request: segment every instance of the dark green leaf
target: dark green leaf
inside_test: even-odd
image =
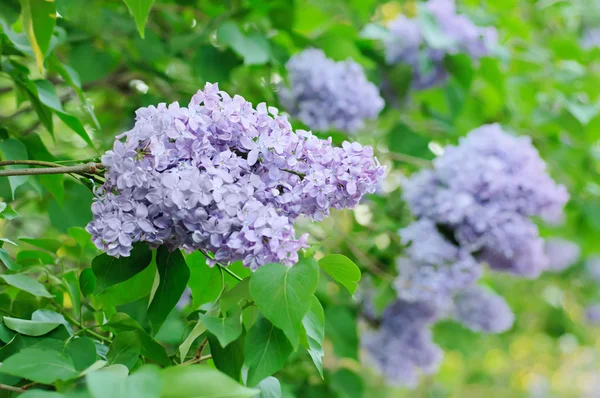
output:
[[[245,333],[242,333],[238,339],[223,348],[216,338],[212,335],[208,336],[212,358],[216,368],[239,382],[241,375],[241,371],[244,361],[244,349]]]
[[[184,291],[190,276],[190,271],[180,251],[178,250],[171,252],[163,245],[158,250],[156,259],[160,280],[157,290],[148,309],[148,316],[153,328],[153,333],[156,334],[171,311],[176,305]]]
[[[75,369],[80,372],[86,369],[96,361],[96,347],[93,341],[86,337],[79,337],[71,340],[66,346],[66,351],[71,358]]]
[[[245,364],[249,367],[247,385],[252,386],[256,385],[265,378],[272,375],[282,367],[289,356],[292,352],[293,348],[283,331],[277,328],[266,318],[260,318],[249,331],[246,337],[244,345]]]
[[[354,294],[358,286],[361,276],[361,272],[357,265],[346,256],[338,254],[332,254],[321,258],[318,262],[319,266],[324,270],[335,280],[342,284],[352,294]]]
[[[82,295],[86,297],[93,293],[95,289],[96,280],[96,276],[91,268],[87,268],[81,271],[79,278],[79,283]]]
[[[161,377],[163,381],[163,388],[161,397],[166,398],[200,398],[217,397],[240,398],[252,397],[260,391],[248,388],[238,383],[234,380],[215,369],[199,365],[192,365],[180,367],[172,367],[161,370]]]
[[[130,369],[135,365],[139,357],[141,350],[141,344],[138,337],[138,333],[135,331],[127,331],[119,334],[114,338],[111,344],[107,355],[107,359],[110,364],[122,364],[126,366]]]
[[[346,357],[354,359],[358,359],[358,339],[355,316],[345,307],[339,306],[328,306],[325,312],[326,328],[326,335],[333,343],[335,354],[339,357]]]
[[[6,160],[24,160],[28,159],[27,149],[21,141],[14,139],[0,140],[0,148]],[[8,179],[11,188],[12,198],[14,199],[15,192],[17,188],[24,184],[29,180],[29,176],[9,176]],[[18,165],[6,166],[7,169],[14,169],[25,168],[28,166]]]
[[[250,277],[250,291],[256,304],[266,317],[277,327],[283,330],[295,349],[297,348],[303,318],[311,306],[311,298],[316,289],[318,278],[318,267],[315,259],[309,258],[300,261],[290,268],[280,264],[267,264],[261,267]]]
[[[146,269],[152,260],[152,254],[147,245],[142,243],[139,243],[134,245],[129,257],[113,257],[106,254],[102,254],[93,259],[92,264],[92,269],[96,277],[95,290],[96,293],[101,293],[109,287],[125,281]]]

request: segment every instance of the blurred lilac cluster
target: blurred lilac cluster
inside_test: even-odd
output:
[[[389,24],[390,36],[384,41],[387,64],[404,63],[412,68],[412,84],[415,89],[424,89],[438,85],[444,82],[447,76],[443,63],[445,55],[463,53],[474,59],[478,59],[490,53],[497,42],[497,30],[492,27],[483,28],[476,26],[467,16],[458,14],[453,0],[428,0],[419,11],[420,15],[414,18],[409,18],[402,14]],[[431,25],[435,25],[435,32],[431,32]]]
[[[326,57],[322,50],[316,49],[308,49],[291,57],[286,66],[288,73],[290,86],[282,88],[280,92],[281,102],[290,114],[314,130],[325,131],[333,129],[351,133],[362,128],[366,119],[375,119],[384,106],[384,102],[376,86],[366,79],[362,66],[350,59],[338,62]]]
[[[420,302],[413,303],[401,300],[397,300],[384,311],[380,328],[376,331],[369,331],[363,334],[361,344],[368,354],[368,360],[378,371],[382,373],[391,384],[415,387],[418,382],[420,374],[430,374],[436,371],[443,356],[442,350],[433,342],[430,326],[438,317],[436,307]]]
[[[293,223],[300,214],[319,221],[328,215],[331,208],[341,209],[355,206],[365,193],[373,192],[385,169],[374,159],[372,148],[355,143],[344,142],[341,148],[332,146],[331,140],[321,140],[305,130],[293,132],[290,123],[274,109],[261,102],[256,109],[240,96],[231,97],[215,84],[208,84],[194,95],[188,107],[181,107],[176,103],[138,109],[134,128],[116,138],[113,149],[103,156],[102,161],[107,168],[105,184],[97,190],[92,209],[94,217],[87,227],[97,247],[113,256],[128,256],[133,242],[144,241],[152,246],[165,245],[173,249],[198,250],[214,252],[216,261],[225,264],[238,260],[253,269],[272,261],[292,266],[298,259],[297,251],[307,246],[307,235],[296,238]]]
[[[548,271],[559,272],[564,270],[575,264],[579,259],[581,255],[581,248],[574,242],[560,238],[555,237],[553,238],[549,238],[545,240],[545,253],[548,260]]]
[[[548,222],[561,217],[563,208],[569,197],[564,186],[556,184],[546,172],[546,166],[528,137],[515,137],[503,131],[498,124],[483,126],[470,132],[458,145],[447,147],[443,155],[434,160],[434,169],[423,170],[410,179],[404,188],[404,196],[414,215],[420,219],[427,219],[449,231],[459,247],[473,254],[478,261],[486,262],[494,269],[508,272],[525,277],[537,277],[549,264],[544,249],[544,242],[539,236],[537,227],[529,218],[535,215]]]
[[[530,218],[534,216],[551,221],[560,218],[569,196],[564,186],[556,184],[547,173],[546,166],[528,137],[515,137],[504,132],[498,124],[484,126],[472,131],[455,146],[446,147],[444,153],[433,162],[433,168],[420,171],[411,177],[404,186],[404,197],[417,220],[399,232],[403,244],[407,245],[405,256],[398,260],[399,275],[394,284],[400,300],[412,303],[413,307],[432,323],[438,319],[452,317],[466,327],[477,332],[498,333],[511,329],[515,316],[503,298],[476,284],[481,275],[483,262],[493,269],[528,277],[536,277],[552,263],[560,261],[555,257],[550,262],[543,240],[539,236],[537,227]],[[369,337],[365,344],[372,356],[379,357],[386,355],[386,364],[401,363],[408,354],[421,349],[424,356],[430,355],[430,348],[416,343],[412,346],[397,345],[391,352],[389,346],[378,347],[374,337]],[[410,385],[414,383],[413,375],[401,369],[393,375],[383,367],[383,372],[396,377],[396,383]],[[405,317],[403,328],[420,327],[419,316]],[[387,332],[380,330],[379,340],[383,342]],[[431,318],[432,310],[423,308],[434,306],[436,315]],[[426,366],[423,370],[427,372],[431,368]]]
[[[514,314],[504,299],[500,296],[488,290],[476,285],[474,285],[459,292],[454,299],[454,318],[463,325],[476,332],[497,333],[501,333],[508,330],[512,327],[514,320]]]

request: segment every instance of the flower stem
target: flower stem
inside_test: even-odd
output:
[[[84,175],[85,174],[95,174],[104,167],[100,164],[96,163],[87,163],[75,166],[59,166],[53,165],[53,167],[37,168],[16,169],[0,170],[0,177],[11,176],[34,175],[61,174],[67,174],[71,173]],[[21,163],[11,163],[14,164],[23,164]]]

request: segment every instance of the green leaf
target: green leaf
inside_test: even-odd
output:
[[[249,368],[247,381],[247,385],[252,386],[256,385],[265,378],[272,375],[282,367],[289,356],[292,352],[293,348],[283,331],[277,328],[266,318],[260,318],[249,331],[246,337],[244,345],[245,349],[244,353],[245,359],[245,363]]]
[[[96,296],[99,303],[104,307],[112,307],[136,301],[149,295],[152,289],[156,273],[156,264],[153,260],[144,269],[130,278],[122,282],[110,286]],[[128,264],[137,269],[137,264],[126,262]]]
[[[78,375],[71,360],[64,355],[56,351],[39,349],[40,348],[26,348],[5,360],[0,368],[0,373],[8,374],[24,378],[38,383],[51,384],[59,380],[70,380]]]
[[[67,288],[72,304],[74,313],[76,318],[80,318],[81,308],[81,295],[80,290],[79,281],[76,270],[72,270],[63,274],[63,280]]]
[[[168,366],[172,364],[163,346],[156,341],[147,333],[143,329],[139,324],[128,315],[123,313],[115,313],[105,325],[117,330],[124,331],[137,331],[141,346],[141,355],[153,361],[162,366]]]
[[[19,217],[19,214],[9,205],[3,202],[0,202],[0,218],[8,220],[11,220],[17,217]]]
[[[63,315],[51,310],[45,309],[39,309],[32,313],[31,319],[32,321],[49,322],[55,322],[64,325],[69,334],[71,335],[74,333],[71,326],[68,322]]]
[[[45,57],[50,47],[50,43],[56,22],[56,10],[54,2],[50,2],[45,0],[21,0],[22,12],[21,17],[24,30],[27,34],[32,49],[36,59],[36,63],[39,70],[43,72],[43,65]]]
[[[255,389],[250,389],[238,383],[234,380],[215,369],[200,365],[191,365],[180,367],[172,367],[161,370],[161,377],[163,381],[163,388],[161,397],[166,398],[195,398],[212,397],[243,398],[255,396],[259,391]]]
[[[207,330],[207,329],[204,323],[199,321],[196,324],[189,334],[183,342],[179,347],[180,362],[183,363],[188,353],[191,346],[196,339],[203,333]]]
[[[139,33],[142,38],[144,38],[145,30],[145,26],[154,0],[123,0],[128,7],[134,19]]]
[[[584,104],[574,101],[569,101],[566,106],[567,110],[579,121],[581,125],[586,126],[600,111],[600,104]]]
[[[322,358],[324,355],[322,344],[325,334],[325,318],[323,309],[317,297],[313,295],[311,308],[302,321],[306,334],[308,346],[308,352],[323,379],[323,371]]]
[[[220,25],[217,31],[217,38],[219,42],[232,48],[233,51],[243,58],[246,65],[261,64],[267,63],[271,57],[271,52],[270,45],[265,36],[257,32],[255,32],[247,36],[241,31],[236,23],[232,21],[228,21]]]
[[[66,351],[72,359],[75,369],[80,372],[86,369],[96,362],[96,347],[94,342],[90,339],[86,337],[78,337],[69,341],[66,346]]]
[[[444,65],[449,73],[459,82],[464,89],[468,90],[473,80],[474,74],[474,70],[473,65],[471,59],[467,55],[463,54],[456,54],[454,55],[447,55],[444,59]]]
[[[19,398],[67,398],[66,396],[57,392],[51,391],[41,390],[37,390],[33,389],[35,390],[28,390],[24,393],[20,395],[19,394]]]
[[[94,148],[93,142],[81,122],[78,118],[65,112],[53,86],[52,83],[46,80],[35,80],[34,82],[37,88],[40,101],[45,105],[54,111],[61,120],[87,143],[90,147]]]
[[[0,259],[9,270],[14,271],[19,271],[22,267],[11,259],[9,254],[5,249],[1,248],[0,249]]]
[[[6,160],[24,160],[28,159],[27,149],[21,141],[14,139],[0,140],[0,148]],[[8,179],[11,189],[12,198],[14,199],[16,189],[29,181],[29,176],[9,176]],[[5,167],[8,169],[14,169],[25,168],[28,166],[20,165],[13,165]]]
[[[346,287],[350,294],[354,294],[358,286],[361,276],[361,272],[357,265],[346,256],[338,254],[333,254],[321,258],[318,262],[319,266],[331,276],[332,278]]]
[[[340,368],[331,378],[331,388],[337,393],[339,397],[350,398],[362,398],[364,395],[364,387],[362,378],[357,374],[345,368]]]
[[[48,251],[56,253],[64,244],[60,241],[55,239],[45,238],[36,238],[20,237],[19,240],[25,242],[29,244]]]
[[[161,389],[163,388],[159,370],[156,366],[146,364],[129,376],[127,367],[118,364],[106,367],[90,373],[86,375],[86,379],[89,392],[93,398],[159,398]]]
[[[96,280],[96,276],[91,268],[85,268],[81,273],[79,277],[79,284],[81,292],[85,298],[86,297],[93,293],[95,289]]]
[[[15,274],[13,275],[0,275],[0,279],[1,278],[8,284],[19,289],[27,292],[35,296],[41,297],[45,297],[49,298],[53,297],[41,283],[34,279],[26,275],[22,274]]]
[[[330,305],[325,312],[326,328],[326,334],[329,340],[333,342],[334,352],[339,357],[346,357],[354,359],[358,359],[358,336],[355,315],[350,312],[348,308],[340,305]]]
[[[125,281],[133,277],[144,270],[149,265],[152,260],[152,254],[147,245],[142,243],[138,243],[134,245],[129,257],[113,257],[106,254],[102,254],[96,257],[92,261],[92,269],[96,277],[95,292],[100,293],[104,291],[109,287]]]
[[[126,366],[130,369],[135,365],[139,357],[141,350],[141,344],[136,331],[128,331],[118,334],[113,340],[108,351],[107,358],[109,364],[122,364]]]
[[[203,314],[199,315],[200,319],[205,325],[209,332],[216,336],[222,347],[226,347],[230,343],[238,338],[242,334],[241,311],[239,307],[229,312],[226,317],[222,318],[215,317]]]
[[[257,387],[260,391],[259,398],[281,398],[282,396],[281,385],[278,379],[274,377],[270,376],[259,383]]]
[[[246,278],[240,282],[230,290],[226,292],[220,297],[219,301],[220,307],[222,312],[227,312],[228,310],[237,306],[243,306],[249,302],[252,301],[252,297],[250,293],[250,278]]]
[[[208,337],[212,359],[217,369],[221,371],[236,380],[239,381],[241,377],[241,370],[244,363],[244,348],[245,334],[243,331],[239,338],[234,341],[223,348],[216,337],[209,334]]]
[[[55,329],[63,323],[59,322],[54,322],[38,321],[15,318],[5,316],[3,319],[5,325],[10,329],[24,335],[31,336],[40,336],[50,332]]]
[[[190,275],[190,271],[180,251],[178,250],[171,252],[163,245],[158,249],[156,261],[160,278],[159,284],[148,310],[148,318],[152,325],[154,334],[158,333],[160,328],[170,312],[175,307],[186,287]]]
[[[250,291],[256,304],[266,317],[278,328],[283,330],[295,349],[297,349],[303,316],[308,312],[311,305],[311,298],[316,289],[318,280],[318,267],[314,258],[303,259],[290,268],[280,264],[267,264],[259,268],[250,278]]]
[[[217,266],[213,267],[206,266],[206,259],[201,252],[197,251],[186,256],[186,261],[190,270],[190,277],[188,283],[192,293],[193,305],[196,308],[202,304],[215,301],[219,295],[222,289],[222,277],[221,272]]]

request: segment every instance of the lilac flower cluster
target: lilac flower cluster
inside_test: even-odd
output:
[[[455,309],[454,314],[454,319],[473,331],[491,333],[501,333],[508,330],[512,327],[514,320],[514,315],[505,300],[501,297],[479,286],[475,285],[459,292],[456,296],[454,302]]]
[[[468,251],[452,244],[438,231],[434,222],[428,219],[422,219],[399,231],[403,244],[409,245],[406,251],[407,257],[402,257],[397,260],[399,275],[394,284],[400,300],[434,302],[441,305],[450,298],[458,290],[466,288],[478,280],[481,274],[481,266]]]
[[[497,32],[495,28],[484,28],[478,27],[464,15],[457,14],[456,6],[453,0],[428,0],[420,10],[421,15],[414,18],[409,18],[404,15],[400,15],[389,24],[389,37],[384,41],[386,60],[389,64],[403,63],[411,67],[413,75],[412,84],[415,89],[424,89],[438,85],[444,82],[448,76],[443,64],[443,60],[446,54],[454,54],[463,53],[474,59],[478,59],[490,53],[497,42]],[[433,19],[439,31],[436,39],[432,38],[429,30],[424,28],[422,21],[426,19]],[[444,42],[439,42],[442,37]]]
[[[585,311],[585,317],[588,323],[595,326],[600,325],[600,304],[593,304],[589,306],[588,306]]]
[[[546,165],[532,145],[529,137],[515,137],[504,132],[498,124],[491,124],[475,129],[456,146],[447,147],[443,155],[434,160],[434,169],[421,171],[409,180],[404,188],[404,197],[415,216],[421,219],[427,219],[449,230],[459,246],[473,254],[477,260],[488,263],[493,269],[505,271],[527,277],[537,277],[548,265],[548,259],[544,252],[544,242],[539,236],[537,227],[529,217],[536,216],[546,220],[552,220],[561,216],[563,208],[569,197],[564,186],[556,184],[546,172]]]
[[[324,131],[334,129],[351,133],[362,128],[366,119],[375,119],[384,106],[384,102],[376,86],[368,81],[361,66],[357,63],[350,59],[338,63],[326,57],[322,50],[316,49],[308,49],[291,57],[286,66],[288,73],[290,86],[282,88],[280,92],[281,102],[291,115],[295,117],[314,130]]]
[[[256,110],[241,96],[230,96],[215,84],[209,84],[195,94],[187,108],[181,107],[176,103],[138,109],[134,128],[116,138],[113,149],[103,156],[102,161],[106,168],[106,183],[96,191],[96,199],[92,206],[94,218],[87,227],[97,247],[113,256],[128,256],[134,242],[143,241],[153,246],[166,245],[172,249],[182,248],[188,251],[200,250],[213,253],[217,262],[227,264],[239,260],[252,269],[271,262],[293,265],[298,259],[297,250],[307,246],[307,235],[295,237],[293,222],[301,214],[319,221],[329,214],[330,208],[340,209],[355,206],[365,193],[372,193],[385,170],[374,157],[372,148],[355,143],[344,142],[341,148],[332,146],[331,140],[321,140],[305,130],[292,131],[290,123],[273,108],[260,103]]]
[[[436,308],[424,303],[412,303],[401,300],[397,300],[383,312],[381,327],[376,331],[369,331],[363,334],[361,344],[367,354],[369,362],[384,375],[391,384],[413,387],[417,384],[420,374],[430,374],[436,371],[444,353],[433,341],[430,326],[438,317]]]
[[[564,270],[576,263],[580,259],[581,251],[580,246],[571,241],[560,238],[549,238],[545,240],[545,253],[548,260],[548,271],[559,272]]]
[[[529,217],[536,216],[550,221],[560,217],[568,196],[566,189],[552,180],[546,172],[545,164],[527,137],[515,137],[503,132],[498,124],[482,126],[471,132],[456,146],[447,147],[442,155],[434,160],[433,168],[421,171],[411,177],[404,186],[404,197],[417,220],[399,232],[403,244],[407,245],[405,256],[398,260],[399,275],[394,285],[401,302],[420,310],[423,317],[431,323],[448,316],[477,332],[500,333],[511,328],[514,320],[513,313],[501,297],[475,284],[482,273],[482,263],[488,263],[491,268],[533,278],[548,267],[549,262],[543,240],[539,236],[537,227]],[[432,349],[419,341],[412,346],[399,344],[393,347],[394,338],[401,339],[405,330],[423,327],[419,316],[404,317],[402,327],[384,328],[377,334],[366,337],[367,348],[376,354],[381,370],[401,384],[415,384],[413,367],[421,367],[417,361],[408,366],[402,360],[407,354],[419,350],[427,358]],[[424,366],[424,372],[429,371],[432,367]],[[436,310],[423,310],[431,306]],[[390,346],[396,350],[391,354]]]

